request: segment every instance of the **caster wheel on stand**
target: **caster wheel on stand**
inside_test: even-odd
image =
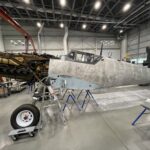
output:
[[[34,137],[35,134],[32,132],[30,132],[29,135],[30,137]]]
[[[14,141],[17,141],[18,138],[17,137],[13,135],[12,137],[11,135],[11,139]]]

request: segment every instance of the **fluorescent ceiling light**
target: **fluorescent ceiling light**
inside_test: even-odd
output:
[[[105,23],[102,27],[102,30],[104,30],[108,27],[107,26]]]
[[[36,26],[37,24],[37,27],[41,28],[40,27],[42,26],[40,22],[37,22]]]
[[[62,23],[60,23],[60,28],[64,28],[64,24]]]
[[[131,3],[126,3],[123,8],[123,12],[127,12],[131,7]]]
[[[23,0],[24,3],[29,4],[30,4],[30,0]]]
[[[82,29],[86,29],[87,27],[86,23],[85,25],[84,23],[82,26]]]
[[[118,32],[123,33],[123,30],[122,29]]]
[[[97,0],[99,1],[96,1],[94,5],[94,9],[97,10],[101,7],[101,1]]]
[[[66,0],[58,0],[60,1],[60,5],[63,7],[66,6]]]

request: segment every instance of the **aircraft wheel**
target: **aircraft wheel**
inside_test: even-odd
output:
[[[40,113],[39,109],[35,106],[31,104],[24,104],[20,106],[16,109],[14,111],[11,116],[10,121],[11,124],[14,129],[24,128],[32,126],[36,126],[38,124],[40,117]]]

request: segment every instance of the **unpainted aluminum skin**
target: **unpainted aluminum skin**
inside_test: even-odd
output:
[[[100,85],[101,88],[111,87],[127,85],[139,84],[143,84],[150,83],[150,69],[145,66],[134,64],[128,63],[123,61],[119,61],[109,58],[104,58],[95,64],[89,64],[76,62],[63,60],[51,60],[49,66],[49,76],[53,75],[51,74],[58,75],[64,75],[73,77],[77,78],[96,84]]]

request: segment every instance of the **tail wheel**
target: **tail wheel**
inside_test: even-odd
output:
[[[35,106],[31,104],[25,104],[23,105],[22,105],[15,110],[14,111],[11,116],[10,121],[11,124],[14,129],[25,128],[25,127],[36,126],[38,124],[40,117],[40,113],[39,109]]]

